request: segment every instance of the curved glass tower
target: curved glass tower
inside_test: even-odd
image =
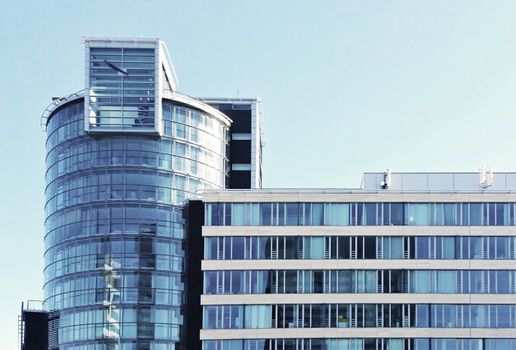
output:
[[[45,309],[51,312],[50,333],[50,347],[62,350],[173,350],[182,348],[181,331],[184,315],[184,256],[185,222],[182,204],[199,190],[224,188],[228,171],[228,132],[231,121],[217,110],[199,101],[175,92],[175,76],[163,43],[158,40],[119,40],[87,39],[85,43],[86,53],[86,90],[68,97],[57,99],[44,117],[47,135],[45,229],[45,274],[44,297]]]

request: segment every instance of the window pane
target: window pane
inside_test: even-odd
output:
[[[389,238],[390,242],[390,259],[402,259],[403,257],[403,242],[402,237],[391,237]]]
[[[470,206],[470,222],[471,226],[478,226],[482,225],[482,204],[478,203],[471,203]]]
[[[365,206],[365,216],[364,214],[365,220],[365,225],[376,225],[376,220],[377,216],[376,211],[376,203],[366,203]]]
[[[397,203],[391,203],[390,205],[391,213],[391,217],[390,224],[393,225],[404,225],[404,209],[403,204]]]
[[[233,203],[232,206],[232,210],[231,225],[237,226],[241,226],[244,225],[245,219],[245,205],[242,203]]]
[[[480,237],[470,237],[470,258],[473,259],[483,259],[483,249],[482,238]]]
[[[214,237],[209,237],[205,238],[205,259],[208,260],[214,260],[218,259],[218,251],[217,246],[218,238]]]
[[[310,245],[309,254],[309,259],[324,259],[324,237],[307,237],[306,239],[305,237],[305,242],[309,241],[309,247]]]
[[[323,204],[319,203],[312,203],[312,225],[315,226],[319,226],[323,225],[323,218],[324,220],[323,213]]]
[[[298,225],[298,215],[299,211],[297,203],[287,203],[286,206],[286,225],[289,226],[294,226]]]
[[[428,204],[419,204],[410,203],[406,204],[407,212],[407,216],[406,220],[408,225],[425,226],[430,225],[430,209],[429,211],[430,205]]]
[[[244,259],[244,238],[242,237],[233,237],[232,240],[232,259],[236,260],[240,260]]]
[[[260,213],[261,225],[266,226],[270,226],[272,223],[272,204],[270,203],[260,203]]]
[[[443,259],[455,259],[455,237],[443,237]]]
[[[416,306],[415,304],[416,310],[416,327],[421,328],[425,328],[429,327],[429,306],[425,304],[417,304]]]
[[[416,237],[416,259],[428,259],[429,257],[429,237]]]
[[[339,203],[332,203],[331,206],[331,225],[338,226],[345,226],[349,225],[349,204]]]

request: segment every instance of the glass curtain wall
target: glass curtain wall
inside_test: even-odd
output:
[[[201,189],[223,188],[226,176],[228,135],[227,126],[215,117],[191,108],[168,101],[163,101],[164,136],[160,138],[134,134],[104,134],[91,137],[84,132],[84,102],[80,100],[61,107],[50,117],[47,128],[45,254],[45,277],[44,294],[46,310],[55,311],[59,318],[57,331],[59,342],[53,346],[69,350],[113,349],[128,350],[174,350],[181,339],[183,293],[184,285],[181,278],[184,262],[182,243],[185,236],[184,201]]]

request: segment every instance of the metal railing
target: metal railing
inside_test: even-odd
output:
[[[48,119],[51,113],[58,107],[69,101],[85,96],[87,89],[83,89],[74,93],[61,97],[53,97],[51,103],[46,107],[41,116],[40,120],[40,124],[42,131],[46,131]]]

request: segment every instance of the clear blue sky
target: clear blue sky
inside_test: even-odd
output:
[[[0,269],[2,280],[0,291],[0,349],[15,349],[17,316],[21,300],[42,297],[44,173],[44,136],[39,127],[39,117],[52,96],[60,96],[83,88],[83,52],[80,43],[81,36],[131,36],[159,37],[167,42],[179,78],[181,91],[196,96],[258,96],[262,98],[265,122],[264,183],[266,187],[350,187],[359,185],[362,171],[382,171],[389,166],[396,171],[476,171],[483,162],[499,171],[515,171],[516,137],[516,1],[264,1],[225,0],[211,1],[98,1],[32,1],[5,1],[0,4],[1,73],[0,96],[2,111],[0,134],[1,183],[0,222]]]

